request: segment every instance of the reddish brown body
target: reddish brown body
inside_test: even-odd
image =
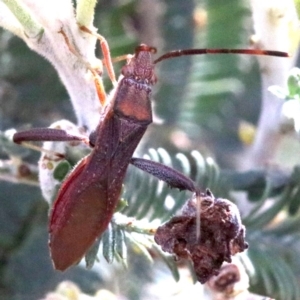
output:
[[[118,202],[126,170],[134,151],[152,120],[152,113],[150,100],[151,86],[156,81],[153,72],[153,65],[151,59],[152,48],[140,45],[131,61],[122,70],[123,77],[119,83],[112,100],[105,109],[102,119],[95,132],[95,146],[91,154],[82,160],[64,182],[59,192],[51,213],[49,226],[50,236],[49,244],[52,258],[56,269],[63,270],[78,262],[93,243],[97,237],[101,235],[107,227]]]
[[[64,270],[79,261],[94,242],[106,229],[111,219],[119,199],[124,176],[129,163],[168,183],[171,187],[194,192],[199,195],[200,191],[191,179],[173,169],[155,162],[138,158],[132,158],[133,153],[152,120],[152,112],[150,99],[151,87],[156,81],[154,70],[154,64],[166,59],[186,55],[192,55],[226,53],[266,55],[287,57],[287,53],[275,51],[232,49],[190,49],[173,51],[161,56],[153,62],[151,58],[154,48],[141,44],[136,50],[135,55],[122,70],[123,77],[120,81],[112,99],[106,107],[96,130],[90,137],[90,143],[94,148],[91,153],[78,164],[64,182],[59,192],[51,212],[49,229],[50,235],[49,245],[53,262],[56,269]],[[14,142],[19,143],[26,141],[56,141],[85,140],[81,137],[73,136],[62,130],[43,128],[21,132],[14,134]]]

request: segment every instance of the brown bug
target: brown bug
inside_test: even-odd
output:
[[[152,111],[150,98],[152,87],[157,80],[154,70],[155,64],[165,59],[186,55],[226,53],[266,55],[287,57],[287,53],[276,51],[229,49],[192,49],[173,51],[165,54],[152,62],[152,56],[156,49],[143,44],[136,48],[134,55],[122,69],[121,76],[110,102],[106,104],[97,127],[89,136],[89,144],[93,149],[91,153],[80,161],[63,183],[59,191],[50,215],[49,230],[49,243],[51,255],[55,269],[64,270],[78,262],[95,241],[106,229],[112,217],[120,196],[123,180],[129,163],[141,169],[166,182],[172,187],[182,190],[188,190],[198,195],[200,191],[191,179],[173,169],[158,163],[139,158],[132,158],[133,153],[148,127],[152,122]],[[42,128],[15,133],[13,142],[20,143],[27,141],[86,141],[86,139],[78,136],[71,135],[62,130]],[[100,87],[99,95],[104,94]]]

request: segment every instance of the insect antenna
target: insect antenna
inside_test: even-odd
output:
[[[164,54],[155,60],[154,59],[154,64],[170,58],[172,58],[189,55],[213,54],[236,54],[257,55],[271,56],[280,57],[289,57],[289,54],[286,52],[270,50],[252,49],[208,49],[205,48],[201,49],[190,49],[176,50],[168,52]]]

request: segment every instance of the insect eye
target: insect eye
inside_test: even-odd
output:
[[[96,131],[92,131],[89,136],[89,143],[91,147],[95,147],[96,137]]]
[[[124,66],[123,66],[121,70],[121,74],[125,77],[126,77],[130,76],[133,72],[132,67],[128,66],[130,65],[126,65]]]

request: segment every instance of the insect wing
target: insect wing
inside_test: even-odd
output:
[[[88,175],[88,169],[87,167],[90,155],[81,161],[63,184],[60,190],[51,212],[49,230],[50,235],[49,244],[53,263],[56,269],[60,270],[64,270],[70,266],[78,262],[93,243],[97,236],[105,230],[112,216],[112,212],[107,211],[107,183],[103,181],[95,183],[93,180],[87,181]]]

